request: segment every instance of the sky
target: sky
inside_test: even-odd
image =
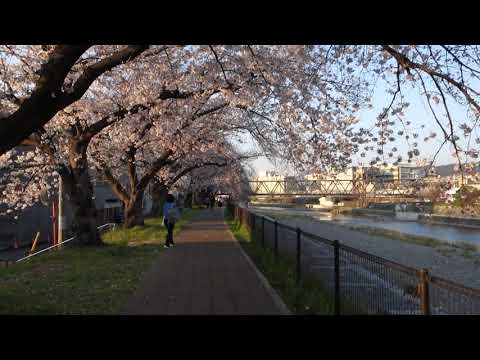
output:
[[[409,142],[417,142],[421,154],[419,158],[432,159],[434,155],[437,151],[443,140],[443,136],[441,130],[430,111],[426,98],[420,94],[419,88],[411,89],[406,88],[402,91],[406,101],[411,104],[405,112],[404,122],[409,121],[412,123],[407,129],[412,132],[418,132],[418,138],[414,139],[410,136]],[[373,104],[373,108],[369,110],[363,110],[358,113],[359,122],[355,127],[361,127],[368,128],[372,127],[377,117],[381,112],[391,101],[391,95],[387,94],[383,85],[379,84],[374,95]],[[442,165],[454,163],[457,160],[452,156],[453,148],[449,145],[445,145],[438,154],[434,165]],[[277,169],[266,157],[261,157],[250,163],[257,174]],[[466,122],[466,111],[455,104],[451,104],[451,115],[456,123]],[[389,147],[397,146],[397,154],[402,156],[405,161],[407,158],[407,152],[409,149],[406,139],[400,139]],[[377,155],[370,151],[365,158],[355,155],[352,160],[352,166],[359,165],[367,166],[370,159]],[[424,142],[424,137],[428,136],[431,132],[435,132],[437,137]],[[254,144],[250,141],[246,140],[247,144],[241,147],[251,149],[255,148]],[[403,130],[400,125],[396,125],[395,135],[398,130]],[[390,158],[384,157],[389,163],[393,162],[395,158]],[[421,125],[425,125],[422,130]]]

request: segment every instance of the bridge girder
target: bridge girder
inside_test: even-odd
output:
[[[424,185],[418,181],[404,182],[397,181],[373,182],[369,182],[354,180],[298,180],[288,179],[286,180],[253,180],[249,181],[251,192],[250,196],[270,196],[274,197],[283,196],[324,196],[357,198],[362,197],[374,198],[379,197],[391,197],[418,198],[419,187]]]

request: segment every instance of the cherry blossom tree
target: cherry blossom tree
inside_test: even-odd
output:
[[[147,50],[148,46],[140,45],[122,47],[116,46],[72,46],[66,45],[50,46],[46,45],[38,46],[5,46],[0,47],[0,102],[1,106],[0,117],[0,155],[11,149],[34,132],[40,129],[60,111],[81,98],[97,78],[117,66],[135,58]]]
[[[60,113],[43,128],[42,132],[37,132],[22,142],[27,148],[16,148],[9,151],[0,158],[0,162],[4,164],[4,173],[2,177],[3,193],[2,203],[8,205],[7,213],[21,210],[39,200],[41,195],[53,195],[58,183],[58,176],[62,178],[65,192],[73,211],[73,228],[78,243],[83,245],[100,244],[100,240],[96,227],[96,210],[93,199],[93,187],[89,171],[89,165],[87,159],[87,148],[92,138],[102,130],[127,114],[137,113],[139,106],[126,110],[119,110],[108,115],[100,116],[95,109],[101,109],[102,105],[98,102],[90,103],[86,100],[81,100],[76,104],[71,106],[68,110]]]
[[[243,162],[259,155],[252,153],[241,153],[234,149],[232,145],[225,141],[220,141],[215,148],[204,153],[196,154],[193,158],[185,159],[180,159],[164,169],[156,175],[152,182],[150,191],[152,198],[152,215],[162,215],[162,208],[168,193],[172,188],[179,190],[183,189],[184,195],[193,191],[192,186],[185,186],[185,184],[193,184],[192,179],[197,178],[195,182],[197,188],[208,180],[208,186],[216,185],[213,180],[223,176],[224,180],[229,179],[227,174],[233,177],[238,171],[243,171]],[[228,181],[224,181],[221,188],[226,192],[237,193],[236,189],[238,184],[234,184]],[[215,187],[220,190],[219,186]]]
[[[212,107],[202,112],[211,116],[204,115],[205,120],[200,122],[199,112],[193,116],[195,121],[189,122],[193,118],[188,118],[181,123],[175,116],[168,118],[164,112],[159,118],[151,112],[148,116],[148,121],[140,115],[135,119],[130,118],[128,122],[115,124],[97,137],[94,141],[89,153],[97,169],[111,185],[114,192],[125,203],[125,223],[127,227],[143,224],[143,217],[142,204],[145,192],[149,184],[157,177],[168,188],[184,175],[193,170],[202,166],[213,165],[222,166],[228,153],[221,128],[216,127],[210,110],[220,108],[216,104]],[[125,133],[125,127],[129,127],[128,138],[122,137],[119,132]],[[207,122],[214,126],[208,127]],[[220,114],[215,114],[220,118]]]
[[[148,64],[148,69],[138,71],[130,76],[128,85],[120,92],[117,101],[124,101],[130,98],[151,98],[161,85],[162,89],[175,87],[175,93],[180,95],[174,100],[163,102],[154,107],[147,113],[132,117],[126,122],[118,123],[96,138],[90,153],[98,168],[112,185],[114,191],[125,204],[127,226],[141,224],[143,220],[141,209],[143,195],[148,185],[159,171],[171,165],[179,155],[184,158],[188,155],[179,146],[200,152],[215,143],[214,139],[223,137],[226,132],[247,131],[261,143],[264,149],[272,150],[276,141],[277,128],[284,125],[275,122],[265,114],[273,111],[275,107],[271,99],[262,99],[265,93],[265,85],[274,89],[261,70],[264,80],[258,83],[250,67],[259,63],[252,49],[245,49],[252,63],[243,64],[243,49],[231,49],[230,53],[225,49],[215,49],[210,46],[206,47],[165,49],[165,57],[170,68],[165,76],[153,78],[148,70],[158,67],[161,73],[165,73],[164,62]],[[122,184],[121,177],[127,173],[128,186]],[[141,62],[136,62],[135,66],[143,66]],[[263,102],[257,107],[259,98]],[[279,82],[284,80],[279,77]]]
[[[325,73],[327,68],[335,69],[332,81],[341,87],[346,85],[362,94],[358,98],[362,102],[355,103],[350,101],[346,106],[365,108],[372,107],[373,94],[376,89],[382,88],[390,98],[378,115],[377,120],[370,129],[365,127],[353,129],[349,133],[353,150],[364,157],[369,153],[373,155],[369,165],[374,165],[391,161],[398,163],[406,159],[409,163],[420,159],[420,141],[431,141],[437,137],[437,131],[421,132],[425,125],[408,119],[406,113],[410,105],[406,98],[409,93],[425,100],[431,115],[431,119],[436,125],[441,138],[438,150],[430,160],[431,167],[443,146],[450,145],[453,151],[452,155],[457,159],[460,169],[464,170],[467,160],[478,158],[478,145],[480,141],[477,132],[477,126],[480,109],[478,83],[480,71],[478,46],[462,45],[435,46],[431,45],[368,45],[343,45],[311,47],[308,51],[313,67]],[[400,142],[408,144],[408,154],[400,154],[397,147]],[[349,75],[346,81],[337,82],[342,72]],[[461,119],[456,115],[454,109],[461,109],[465,115]]]
[[[36,78],[35,71],[45,74],[46,79],[56,78],[58,92],[52,91],[49,98],[41,98],[53,120],[42,116],[41,127],[23,142],[36,149],[26,159],[36,158],[38,163],[28,167],[36,179],[42,178],[48,191],[48,179],[58,173],[65,182],[67,193],[74,204],[79,237],[81,243],[98,243],[98,236],[87,236],[94,233],[93,219],[95,214],[86,153],[93,139],[99,138],[98,144],[105,144],[93,148],[92,153],[98,158],[116,159],[115,155],[122,154],[134,160],[138,148],[132,145],[140,140],[141,156],[153,161],[147,172],[137,179],[134,170],[127,171],[133,185],[138,180],[127,207],[138,210],[140,198],[151,178],[171,161],[176,148],[162,143],[164,138],[178,140],[187,128],[193,130],[192,143],[179,141],[174,144],[208,146],[208,139],[222,138],[224,134],[239,131],[248,131],[268,154],[276,154],[279,148],[291,149],[298,131],[303,128],[290,118],[296,107],[311,101],[315,92],[323,92],[319,82],[302,89],[305,79],[302,47],[224,46],[152,47],[148,53],[141,49],[126,58],[119,55],[123,50],[116,47],[100,47],[79,53],[76,61],[70,54],[70,73],[64,63],[69,48],[48,47],[40,49],[33,47],[15,49],[7,47],[9,53],[3,57],[2,84],[5,88],[2,104],[8,104],[8,116],[2,120],[2,125],[21,111],[26,100],[38,98],[36,91],[44,83]],[[4,200],[17,210],[38,199],[37,185],[19,186],[20,179],[29,178],[28,173],[11,172],[19,181],[4,185],[6,194]],[[1,157],[11,171],[14,161],[23,169],[25,159],[13,150]],[[57,60],[65,66],[63,77],[57,78],[50,74]],[[115,65],[135,56],[136,60],[116,69]],[[24,74],[22,81],[15,82],[17,73]],[[125,118],[129,119],[110,129],[111,125]],[[207,116],[211,123],[196,121]],[[166,149],[163,153],[155,154],[156,149]],[[115,147],[129,144],[129,149]],[[18,60],[8,63],[14,56]],[[20,191],[26,187],[32,191]],[[77,100],[84,93],[84,99]],[[209,134],[215,128],[215,135]],[[290,151],[299,151],[298,147]]]
[[[162,174],[175,174],[174,167],[198,159],[219,147],[218,141],[248,133],[268,157],[284,158],[303,172],[319,172],[348,166],[354,154],[371,151],[376,152],[372,165],[393,158],[400,162],[394,143],[403,140],[410,142],[409,160],[419,156],[418,134],[407,132],[409,122],[402,116],[408,105],[403,95],[406,88],[417,87],[428,102],[446,143],[451,143],[457,155],[475,156],[476,148],[471,143],[478,117],[478,102],[476,89],[478,56],[476,47],[454,46],[208,46],[173,46],[168,46],[20,47],[1,47],[0,99],[3,114],[0,120],[1,136],[8,134],[0,149],[3,153],[22,140],[33,149],[25,154],[13,149],[1,156],[0,165],[9,175],[2,175],[3,200],[13,212],[38,200],[39,190],[50,190],[56,183],[49,180],[57,173],[64,179],[67,191],[79,209],[78,218],[91,219],[80,226],[83,233],[93,232],[92,220],[95,211],[91,198],[92,188],[88,168],[95,165],[111,183],[116,193],[125,203],[130,224],[141,223],[140,207],[144,192],[152,180]],[[386,83],[392,99],[380,113],[373,128],[362,128],[359,111],[372,105],[372,94],[379,79]],[[470,122],[456,124],[449,110],[453,101],[469,110]],[[98,243],[98,237],[84,235],[84,242]],[[12,124],[17,121],[23,128],[17,132]],[[35,120],[29,121],[36,106]],[[467,144],[459,139],[462,132]]]

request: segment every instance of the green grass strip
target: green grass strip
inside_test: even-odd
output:
[[[131,229],[119,229],[106,233],[102,237],[107,246],[96,248],[78,248],[66,246],[62,249],[43,254],[10,267],[0,269],[0,314],[118,314],[130,294],[134,291],[143,272],[148,269],[163,249],[166,231],[161,218],[147,218],[144,226],[138,226]],[[192,216],[192,210],[186,210],[175,227],[176,235]]]
[[[225,219],[235,237],[260,271],[262,272],[272,286],[279,294],[289,309],[292,313],[305,315],[308,314],[333,314],[333,302],[323,288],[318,280],[312,279],[302,279],[301,286],[297,286],[295,279],[295,264],[287,258],[281,256],[275,257],[273,250],[266,248],[254,240],[246,227],[233,219],[231,215],[226,211]]]

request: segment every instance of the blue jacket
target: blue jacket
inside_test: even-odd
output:
[[[165,221],[165,217],[168,212],[171,208],[175,207],[175,204],[173,203],[165,202],[163,206],[163,218]]]

